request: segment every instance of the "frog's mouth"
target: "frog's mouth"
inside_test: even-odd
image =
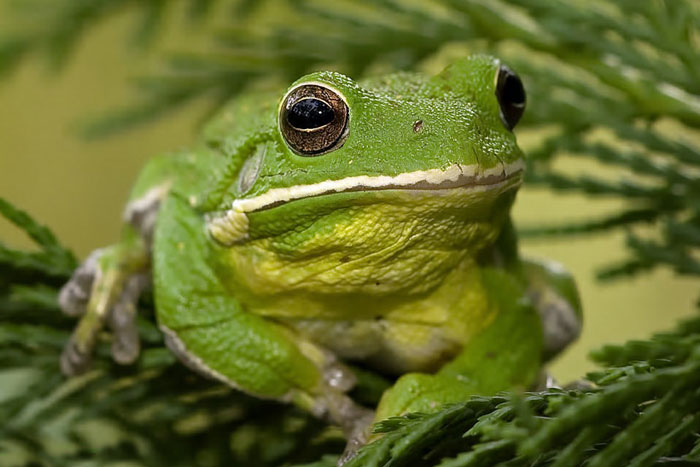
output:
[[[269,209],[294,200],[336,193],[359,191],[373,191],[394,189],[413,190],[435,190],[455,188],[476,189],[484,189],[493,187],[521,174],[525,163],[521,160],[509,164],[479,171],[478,165],[465,166],[454,164],[445,169],[433,169],[403,173],[395,176],[361,176],[349,177],[338,180],[328,180],[314,184],[293,186],[284,188],[275,188],[255,197],[247,199],[235,199],[232,204],[232,210],[243,213],[251,213],[265,209]]]
[[[466,166],[454,164],[444,169],[434,169],[408,172],[393,176],[358,176],[335,180],[328,180],[313,184],[271,189],[260,195],[251,198],[234,200],[230,209],[224,213],[210,219],[208,223],[209,233],[220,243],[228,246],[247,238],[248,224],[247,214],[273,208],[292,201],[336,193],[393,190],[422,190],[427,191],[459,188],[471,191],[485,191],[499,188],[522,176],[525,161],[521,160],[488,169],[481,169],[477,164]]]

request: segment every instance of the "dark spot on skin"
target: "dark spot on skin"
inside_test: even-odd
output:
[[[213,150],[220,150],[222,147],[223,146],[222,141],[215,140],[213,141],[208,141],[207,140],[206,145]]]
[[[413,131],[416,133],[418,133],[422,131],[423,127],[423,121],[421,120],[417,120],[413,125]]]
[[[377,281],[376,280],[375,285],[379,286],[381,284],[379,283],[381,282]]]
[[[485,354],[485,358],[488,359],[493,359],[497,356],[495,352],[488,352]]]
[[[374,317],[375,322],[376,321],[380,321],[382,318],[382,316],[378,316],[380,315]]]
[[[342,263],[346,263],[350,261],[350,257],[348,256],[342,256],[339,261]]]

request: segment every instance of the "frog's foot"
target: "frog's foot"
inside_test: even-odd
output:
[[[533,290],[530,295],[540,315],[543,327],[544,349],[544,357],[546,361],[558,354],[565,348],[579,337],[581,330],[581,321],[574,307],[567,301],[553,290],[548,289],[544,290]]]
[[[337,358],[331,351],[324,352],[325,362],[322,369],[323,379],[329,388],[322,396],[318,398],[312,410],[318,418],[323,418],[336,425],[342,429],[347,441],[346,448],[338,462],[339,466],[350,460],[367,441],[371,433],[371,427],[375,415],[373,411],[355,403],[346,393],[354,387],[357,381],[354,373],[341,362]]]
[[[89,368],[93,351],[100,333],[106,323],[113,330],[112,354],[116,362],[123,364],[132,363],[138,356],[140,349],[135,321],[136,306],[140,293],[150,284],[150,274],[146,272],[150,262],[150,251],[156,217],[162,200],[169,188],[170,183],[164,183],[149,190],[142,196],[132,201],[127,205],[124,215],[125,224],[121,241],[115,245],[94,251],[74,273],[70,280],[60,291],[59,302],[61,309],[68,315],[81,317],[80,321],[64,350],[60,360],[63,374],[70,375],[80,374]]]
[[[536,382],[532,386],[529,390],[536,391],[544,391],[548,389],[554,388],[561,389],[561,386],[558,382],[548,370],[542,369],[540,373]]]
[[[579,336],[582,326],[581,304],[575,283],[571,275],[559,264],[554,261],[527,259],[523,261],[523,269],[528,282],[528,294],[531,301],[539,313],[542,325],[544,341],[543,357],[545,361],[550,359],[558,354]]]
[[[82,316],[61,357],[61,368],[64,374],[71,376],[82,373],[90,367],[92,354],[100,332],[106,322],[113,331],[112,352],[115,361],[124,364],[132,363],[138,356],[140,347],[135,322],[136,305],[139,295],[149,283],[150,279],[146,273],[133,273],[119,246],[94,251],[88,258],[74,273],[71,279],[61,290],[59,297],[59,303],[65,314]]]
[[[341,466],[353,458],[354,458],[360,448],[366,444],[371,434],[371,430],[374,420],[374,412],[367,410],[367,414],[362,414],[356,419],[354,427],[350,434],[346,434],[347,443],[343,453],[338,460],[337,466]]]
[[[365,445],[371,433],[371,427],[375,416],[374,411],[361,406],[355,403],[351,398],[344,394],[334,393],[324,398],[324,404],[328,410],[326,417],[330,422],[339,426],[343,430],[347,443],[344,451],[338,462],[339,466],[352,459],[360,448]]]

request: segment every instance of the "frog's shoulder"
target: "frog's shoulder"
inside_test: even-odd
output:
[[[428,98],[434,97],[434,91],[429,84],[430,79],[421,73],[407,72],[402,71],[381,76],[371,77],[360,81],[360,85],[371,92],[405,100],[411,99]]]

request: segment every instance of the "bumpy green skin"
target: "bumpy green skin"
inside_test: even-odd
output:
[[[579,311],[578,299],[571,278],[536,264],[519,261],[508,213],[521,179],[519,172],[483,189],[445,188],[359,190],[305,197],[247,210],[236,204],[288,188],[356,177],[400,176],[405,173],[463,167],[476,175],[509,171],[524,158],[511,131],[502,124],[494,89],[499,62],[491,57],[475,56],[457,62],[435,77],[401,73],[357,84],[341,74],[326,72],[307,75],[291,86],[317,81],[335,89],[346,99],[350,114],[347,138],[340,148],[315,157],[299,156],[287,146],[278,126],[278,106],[284,94],[250,93],[232,102],[206,130],[202,143],[192,151],[152,160],[133,189],[132,200],[137,201],[157,189],[162,193],[151,249],[157,319],[178,354],[199,370],[254,395],[289,401],[337,421],[350,416],[343,407],[345,387],[332,381],[327,372],[340,360],[358,360],[390,375],[403,375],[384,395],[377,409],[377,420],[415,410],[432,411],[440,404],[513,388],[527,388],[534,385],[542,364],[544,343],[540,317],[528,294],[533,283],[552,290]],[[133,237],[133,228],[127,227],[126,237]]]

